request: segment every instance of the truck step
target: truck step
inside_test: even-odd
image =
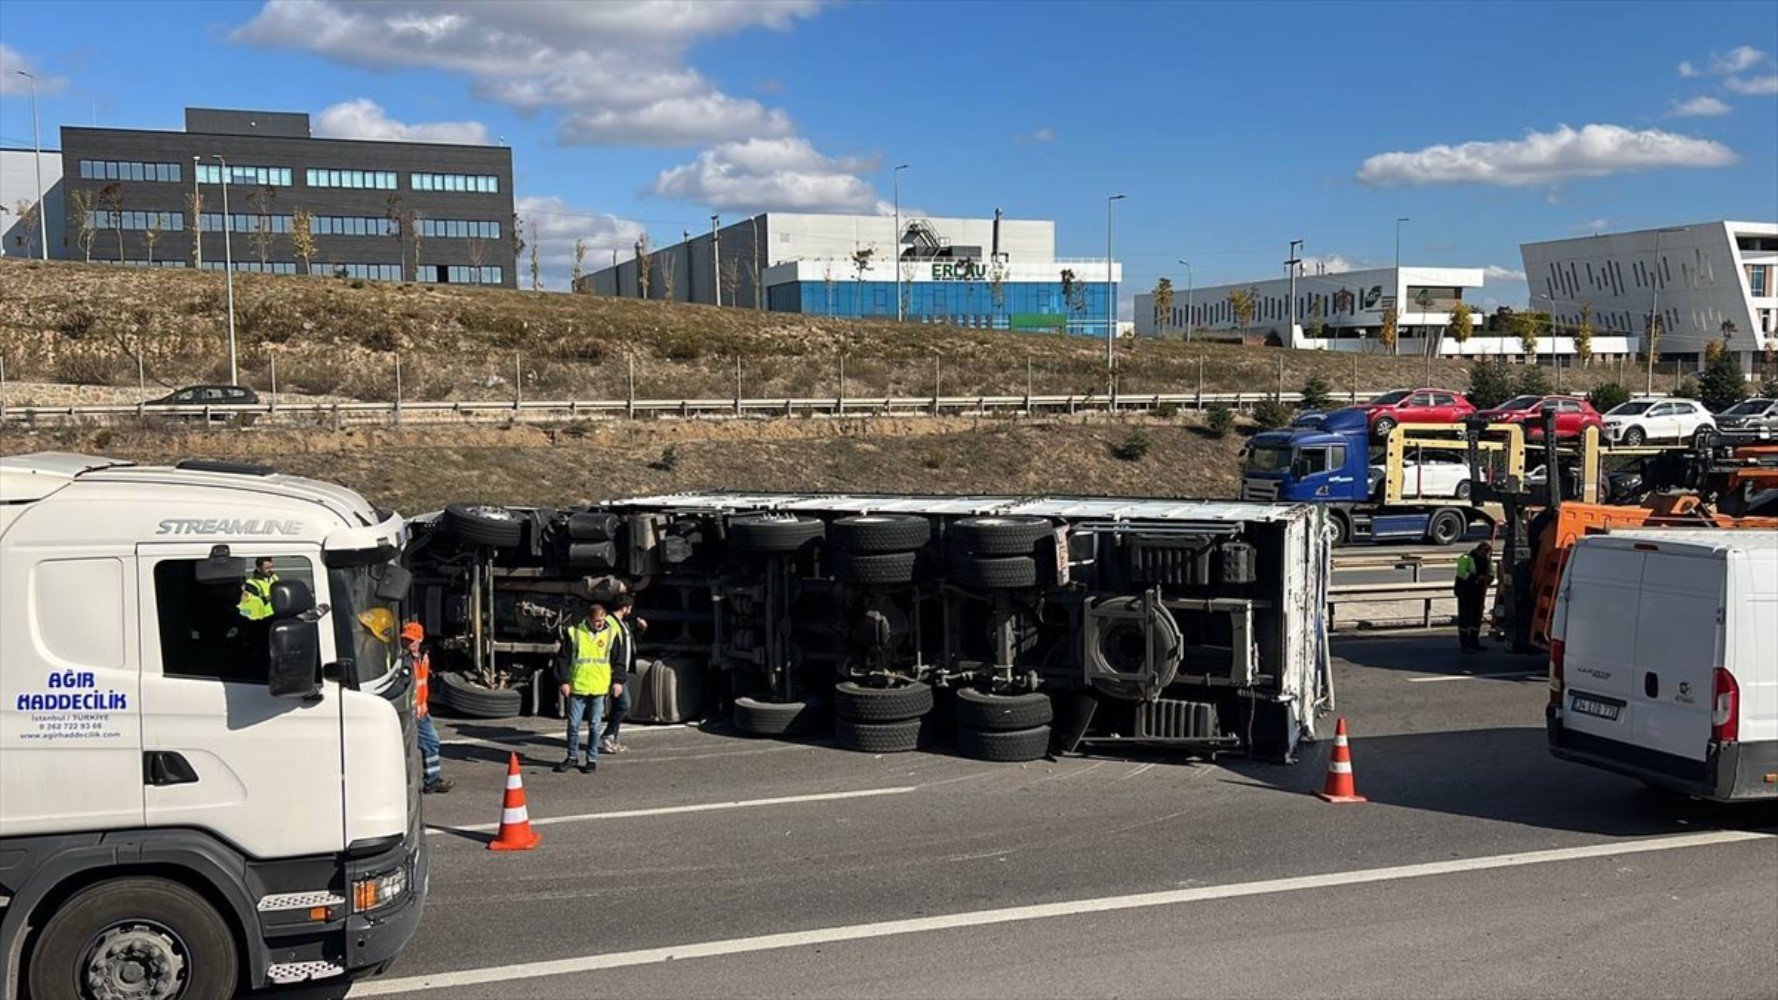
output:
[[[339,976],[344,974],[346,970],[342,965],[326,960],[311,960],[298,962],[278,963],[271,965],[267,971],[267,982],[279,985],[285,985]]]

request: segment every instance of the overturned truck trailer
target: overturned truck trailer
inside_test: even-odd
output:
[[[1017,761],[1091,745],[1155,745],[1203,751],[1244,748],[1261,757],[1286,761],[1332,703],[1324,614],[1330,546],[1320,506],[1150,499],[714,493],[643,497],[570,510],[455,505],[413,525],[414,613],[438,640],[443,700],[473,715],[558,711],[548,671],[559,633],[595,602],[628,592],[649,628],[639,643],[639,676],[631,679],[644,719],[726,714],[741,731],[761,735],[831,734],[840,746],[874,752],[914,749],[952,738],[966,756]]]

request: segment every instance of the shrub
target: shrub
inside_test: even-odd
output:
[[[1226,404],[1219,402],[1210,405],[1207,409],[1207,427],[1212,437],[1219,438],[1225,438],[1234,427],[1235,417],[1233,410]]]
[[[1534,365],[1524,367],[1517,380],[1517,394],[1528,395],[1548,395],[1554,391],[1553,381],[1545,369]]]
[[[1274,397],[1267,397],[1254,406],[1252,415],[1257,424],[1263,429],[1274,429],[1287,426],[1293,418],[1294,414],[1291,408]]]
[[[1331,390],[1327,381],[1319,375],[1311,375],[1300,388],[1302,409],[1313,410],[1320,410],[1325,409],[1331,404]]]
[[[1112,447],[1111,454],[1120,461],[1134,462],[1142,460],[1152,448],[1152,441],[1143,428],[1135,427],[1128,432],[1122,441]]]
[[[668,472],[674,472],[678,467],[680,458],[676,445],[669,444],[662,452],[659,458],[649,466],[657,471]]]
[[[1604,413],[1627,401],[1631,398],[1630,390],[1614,381],[1600,384],[1588,393],[1588,400],[1597,411]]]
[[[1778,398],[1778,376],[1768,376],[1762,381],[1761,392],[1762,396],[1770,398]]]
[[[1478,361],[1471,370],[1467,398],[1479,409],[1492,409],[1516,394],[1515,379],[1508,365],[1502,362],[1483,359]]]
[[[113,431],[108,428],[102,428],[95,432],[92,442],[95,450],[102,452],[110,446],[113,440]]]
[[[58,382],[79,385],[108,385],[113,383],[119,368],[119,359],[113,356],[85,351],[64,351],[58,353],[54,366],[54,374]]]
[[[1719,412],[1746,398],[1748,393],[1746,380],[1732,354],[1725,350],[1718,350],[1710,359],[1700,380],[1700,398],[1706,407],[1715,412]]]
[[[1159,404],[1156,411],[1157,415],[1164,419],[1170,420],[1174,419],[1178,416],[1180,408],[1178,404],[1170,402]]]
[[[1702,390],[1698,380],[1695,376],[1687,375],[1673,394],[1679,398],[1701,400],[1702,396]]]

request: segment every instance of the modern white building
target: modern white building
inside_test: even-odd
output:
[[[40,158],[30,149],[0,148],[0,256],[21,257],[40,257],[42,245],[40,235],[47,227],[49,259],[66,257],[63,236],[65,232],[62,180],[62,158],[59,150],[44,149]],[[33,162],[40,159],[44,206],[47,212],[46,226],[40,225],[30,210],[38,200],[38,164]]]
[[[1293,331],[1290,321],[1291,280],[1287,276],[1203,287],[1173,287],[1172,308],[1164,315],[1157,315],[1152,292],[1136,296],[1135,319],[1138,336],[1183,336],[1187,331],[1213,339],[1235,338],[1293,348],[1369,352],[1379,351],[1386,309],[1398,309],[1396,354],[1421,355],[1429,351],[1439,356],[1525,356],[1525,347],[1516,335],[1483,330],[1486,318],[1474,304],[1485,284],[1484,269],[1404,266],[1331,273],[1299,273],[1295,280],[1296,323]],[[1474,331],[1462,344],[1447,334],[1451,315],[1461,304],[1470,307]],[[1540,337],[1535,353],[1541,357],[1573,353],[1571,337]],[[1594,337],[1594,354],[1607,357],[1628,350],[1623,338]],[[1236,297],[1243,292],[1253,296],[1253,316],[1243,323],[1236,314]]]
[[[1628,338],[1638,352],[1653,315],[1661,316],[1661,334],[1655,348],[1661,360],[1700,364],[1707,344],[1721,340],[1748,373],[1756,371],[1767,350],[1778,350],[1778,222],[1713,221],[1688,225],[1523,244],[1521,249],[1534,309],[1551,311],[1559,326],[1577,324],[1583,311],[1590,313],[1594,327]]]
[[[997,329],[1059,330],[1103,336],[1121,268],[1102,259],[1062,259],[1055,256],[1055,222],[1037,219],[901,217],[899,233],[893,216],[763,213],[657,250],[645,247],[576,281],[575,292],[671,300],[840,317],[895,317],[899,312],[912,321]]]

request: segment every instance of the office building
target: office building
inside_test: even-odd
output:
[[[42,256],[42,232],[48,230],[48,258],[55,259],[63,256],[63,197],[61,185],[62,158],[57,150],[43,149],[40,159],[32,149],[0,148],[0,256],[34,258]],[[47,216],[40,225],[34,211],[39,198],[39,174],[43,190],[43,203]]]
[[[142,265],[223,267],[226,228],[235,269],[242,271],[516,287],[511,151],[506,147],[313,138],[307,114],[187,108],[185,131],[62,127],[66,257]],[[314,251],[305,260],[293,232],[305,218]]]

